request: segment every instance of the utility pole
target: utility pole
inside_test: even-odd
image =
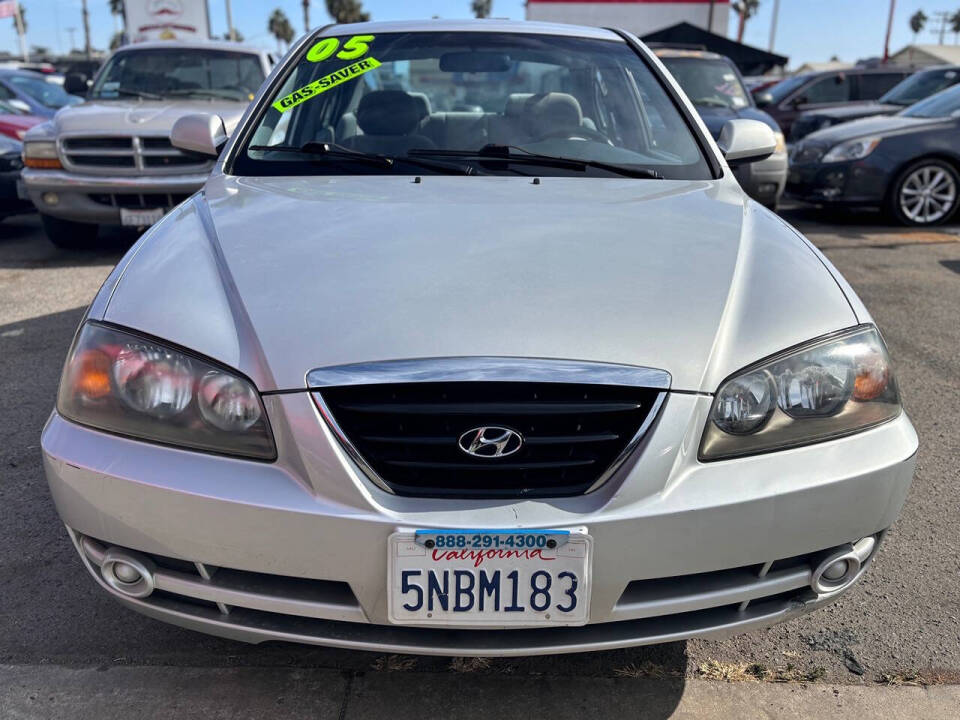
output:
[[[951,13],[944,11],[938,11],[933,13],[935,20],[940,22],[939,35],[939,44],[944,45],[944,38],[947,26],[948,25]],[[938,32],[935,29],[934,32]]]
[[[231,0],[225,0],[226,16],[227,16],[228,34],[230,41],[236,41],[236,33],[233,25],[232,16]]]
[[[890,7],[888,19],[888,25],[885,39],[883,61],[885,64],[889,59],[889,47],[895,11],[895,6],[896,0],[890,0]]]
[[[715,0],[710,0],[709,4],[708,19],[707,28],[708,32],[713,32],[713,23],[715,4]]]
[[[69,52],[72,53],[76,46],[75,43],[75,33],[77,29],[74,27],[67,27],[66,30],[70,37],[70,45]]]
[[[87,0],[82,0],[82,14],[84,34],[85,49],[85,53],[87,60],[91,60],[92,52],[90,37],[90,32],[89,15],[87,5]]]
[[[774,49],[775,39],[778,21],[778,17],[780,2],[780,0],[774,0],[773,12],[768,50],[772,53]]]
[[[24,62],[29,62],[29,56],[26,43],[25,32],[21,11],[20,3],[16,2],[14,5],[15,11],[15,22],[18,34],[21,52]]]

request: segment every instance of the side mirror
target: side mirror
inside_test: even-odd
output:
[[[23,112],[27,113],[31,112],[31,108],[29,104],[22,100],[16,98],[12,98],[5,101],[14,108]]]
[[[219,115],[207,114],[191,114],[179,118],[174,124],[171,131],[170,139],[173,146],[184,151],[217,158],[228,138],[223,120]]]
[[[763,91],[758,91],[754,96],[755,104],[760,108],[766,107],[774,103],[773,95],[769,92]]]
[[[81,96],[85,96],[89,90],[88,78],[85,74],[79,73],[70,73],[65,76],[63,88],[69,94]]]
[[[776,139],[772,130],[767,124],[756,120],[742,119],[729,120],[723,127],[717,143],[729,165],[734,165],[762,160],[770,156],[776,148]]]

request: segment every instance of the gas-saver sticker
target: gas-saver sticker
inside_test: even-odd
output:
[[[343,83],[353,79],[380,66],[382,64],[374,58],[370,57],[359,61],[318,79],[280,99],[273,103],[273,107],[281,113],[285,112],[314,97]]]

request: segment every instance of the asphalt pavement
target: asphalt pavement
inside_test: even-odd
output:
[[[181,689],[172,713],[142,716],[196,717],[354,717],[403,717],[407,708],[443,717],[470,697],[492,716],[509,716],[503,698],[517,697],[516,713],[530,715],[533,700],[553,718],[592,715],[578,697],[616,694],[595,707],[594,716],[624,712],[624,707],[647,707],[653,717],[713,717],[697,707],[737,707],[780,707],[787,718],[791,702],[832,702],[837,717],[852,702],[889,710],[888,717],[940,717],[942,703],[958,705],[960,697],[945,687],[938,696],[895,685],[960,684],[960,389],[960,226],[921,231],[884,226],[876,215],[832,214],[795,208],[782,213],[821,248],[859,292],[883,332],[895,362],[904,402],[921,438],[918,471],[906,506],[864,581],[833,606],[783,625],[721,641],[698,641],[594,654],[483,661],[442,658],[395,657],[281,644],[251,646],[208,637],[146,619],[119,607],[87,577],[56,515],[41,471],[39,434],[53,403],[62,362],[85,307],[133,237],[120,233],[108,237],[102,252],[65,253],[46,241],[35,217],[8,218],[0,230],[0,718],[106,717],[104,706],[129,715],[137,694],[153,708],[164,698],[157,688]],[[95,687],[83,705],[70,710],[69,688]],[[235,707],[223,716],[188,702],[191,691],[214,707]],[[265,678],[275,678],[268,697],[250,693]],[[752,688],[727,693],[717,679]]]

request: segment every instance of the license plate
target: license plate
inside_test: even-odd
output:
[[[388,544],[388,616],[392,623],[408,625],[487,626],[518,626],[583,625],[588,621],[591,589],[590,565],[593,541],[585,532],[560,530],[418,530],[391,535]]]
[[[151,209],[133,209],[121,208],[121,225],[139,227],[151,226],[157,222],[164,216],[165,212],[163,208]]]

